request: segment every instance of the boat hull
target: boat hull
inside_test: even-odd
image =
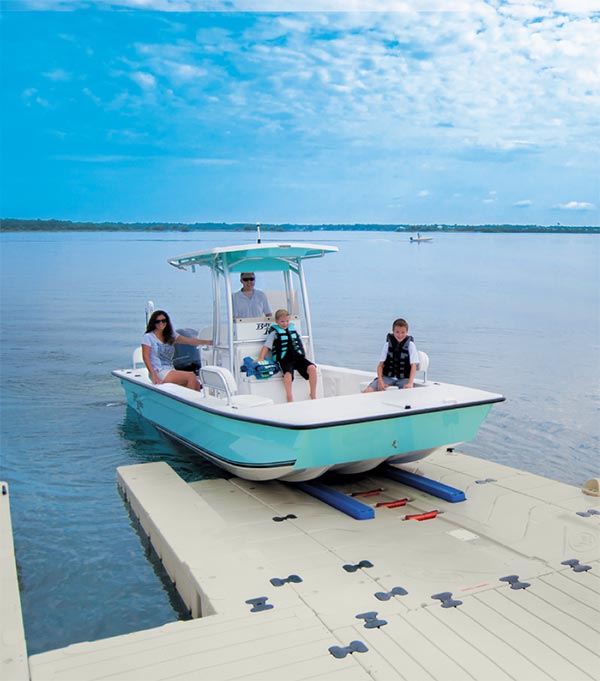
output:
[[[465,405],[407,413],[400,412],[350,422],[341,421],[295,424],[278,423],[264,418],[265,410],[215,408],[215,400],[198,398],[192,401],[148,384],[126,378],[121,372],[119,377],[129,405],[157,428],[224,469],[240,477],[252,480],[284,479],[297,481],[313,479],[332,467],[341,472],[365,471],[388,459],[413,460],[426,456],[438,448],[472,439],[491,409],[492,403]],[[318,403],[326,411],[328,398],[324,398]]]

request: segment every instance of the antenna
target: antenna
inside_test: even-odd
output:
[[[150,317],[154,311],[155,309],[153,301],[149,300],[148,300],[145,307],[146,324],[147,324]]]
[[[257,243],[260,244],[261,242],[260,227],[260,223],[257,223]]]

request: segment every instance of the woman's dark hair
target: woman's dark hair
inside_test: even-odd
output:
[[[147,324],[146,333],[153,332],[157,327],[156,321],[157,317],[163,317],[168,321],[163,331],[163,341],[168,344],[173,344],[175,340],[175,336],[169,315],[164,310],[155,310],[150,317]]]

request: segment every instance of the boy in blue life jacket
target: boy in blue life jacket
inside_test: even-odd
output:
[[[408,336],[408,322],[403,319],[397,319],[393,322],[392,333],[388,334],[381,351],[377,371],[377,377],[365,388],[364,393],[384,390],[389,386],[395,386],[399,388],[412,388],[414,381],[419,360],[418,352],[412,336]]]
[[[302,377],[309,381],[310,393],[310,398],[315,400],[317,379],[316,366],[306,358],[303,344],[301,339],[290,320],[290,313],[284,309],[278,309],[275,314],[275,323],[271,325],[269,334],[259,356],[259,361],[263,361],[270,350],[274,361],[278,363],[283,374],[283,380],[286,393],[287,402],[293,402],[292,385],[295,368]]]

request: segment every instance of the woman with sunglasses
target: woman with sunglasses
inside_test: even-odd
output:
[[[149,318],[145,334],[141,342],[143,360],[147,368],[153,384],[172,383],[199,391],[201,386],[195,374],[190,371],[176,370],[173,365],[174,349],[174,343],[179,343],[196,346],[203,345],[211,345],[213,341],[187,337],[175,334],[168,314],[161,310],[155,310]]]

